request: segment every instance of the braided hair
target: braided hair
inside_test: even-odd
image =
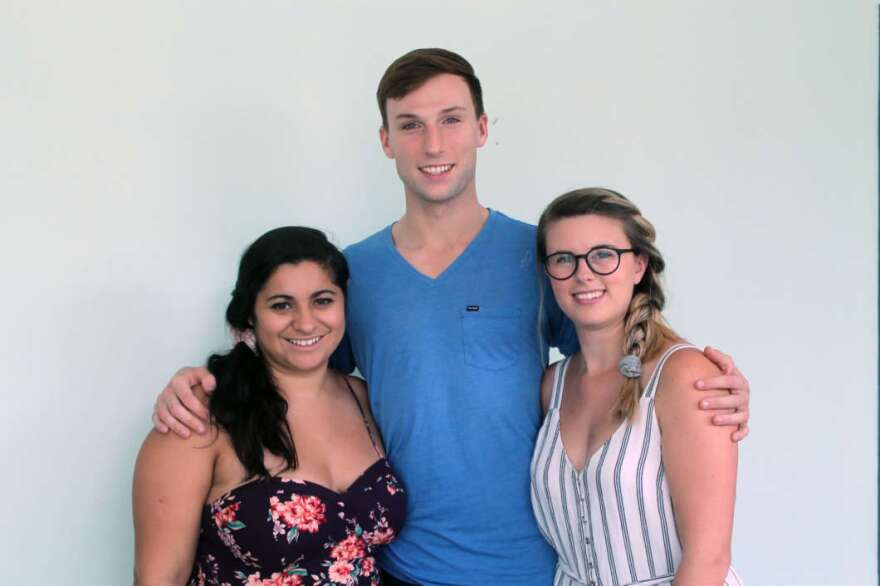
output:
[[[598,215],[619,220],[632,248],[646,259],[646,269],[641,280],[635,287],[624,321],[623,355],[637,355],[643,363],[655,358],[667,341],[679,339],[662,315],[665,297],[659,278],[665,267],[665,262],[655,244],[656,232],[652,224],[642,216],[638,207],[620,193],[605,188],[583,188],[563,194],[551,202],[541,215],[537,231],[537,251],[539,260],[547,256],[546,239],[547,231],[550,225],[562,219],[584,215]],[[622,418],[631,418],[635,412],[643,390],[640,378],[627,378],[622,386],[614,408],[616,415]]]

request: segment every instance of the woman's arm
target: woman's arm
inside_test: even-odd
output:
[[[699,401],[712,394],[722,395],[728,391],[699,391],[694,388],[695,379],[718,375],[718,369],[702,355],[695,351],[677,351],[667,362],[662,374],[656,400],[657,415],[662,432],[662,454],[675,514],[676,525],[684,554],[674,582],[674,586],[722,586],[730,564],[731,536],[736,486],[737,446],[726,429],[711,424],[712,415],[698,409]]]
[[[203,437],[184,439],[171,434],[165,435],[152,431],[145,440],[136,463],[133,487],[133,508],[135,531],[135,584],[139,586],[184,585],[191,572],[198,538],[201,513],[212,485],[213,468],[216,455],[215,442]]]

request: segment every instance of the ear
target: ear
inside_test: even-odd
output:
[[[644,276],[646,270],[648,265],[648,260],[647,256],[643,254],[635,255],[635,262],[636,262],[633,285],[639,284]]]
[[[393,150],[390,144],[390,137],[389,132],[383,125],[379,130],[380,145],[385,154],[390,160],[395,158]]]
[[[478,132],[479,130],[478,148],[484,146],[488,138],[488,117],[484,112],[478,119]]]

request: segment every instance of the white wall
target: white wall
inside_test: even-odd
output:
[[[670,319],[681,332],[732,353],[753,384],[753,433],[742,448],[734,562],[750,585],[875,584],[877,565],[877,6],[863,1],[489,2],[148,2],[4,0],[0,5],[0,241],[4,407],[0,413],[0,583],[31,584],[50,575],[56,584],[120,584],[130,580],[132,552],[129,494],[133,458],[146,431],[154,396],[177,366],[199,362],[226,343],[221,316],[243,246],[269,227],[295,223],[323,227],[343,246],[379,228],[403,212],[400,182],[377,146],[376,83],[388,62],[413,47],[444,45],[471,59],[483,81],[492,134],[480,155],[479,192],[484,203],[531,222],[551,197],[572,186],[607,185],[629,194],[657,224],[669,265]]]

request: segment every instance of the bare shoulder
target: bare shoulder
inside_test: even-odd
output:
[[[722,396],[729,393],[725,390],[697,390],[694,383],[701,378],[718,375],[721,371],[699,349],[691,348],[685,348],[675,352],[668,358],[660,375],[656,394],[658,407],[661,413],[666,412],[670,414],[678,413],[689,417],[704,418],[709,416],[697,409],[697,405],[700,400],[714,396]]]
[[[660,378],[660,384],[672,384],[677,386],[685,382],[693,390],[693,383],[700,378],[722,374],[717,366],[706,357],[703,352],[695,348],[684,348],[673,353],[667,360]]]
[[[140,452],[139,460],[145,457],[165,459],[166,458],[183,458],[189,461],[208,459],[214,461],[225,442],[219,440],[224,435],[216,425],[209,424],[206,433],[202,435],[193,433],[189,438],[183,438],[173,433],[159,433],[154,429],[149,432],[142,445]]]

